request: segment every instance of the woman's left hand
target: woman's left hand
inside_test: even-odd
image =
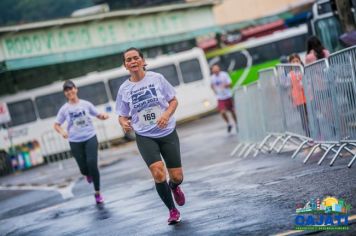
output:
[[[168,112],[165,112],[158,118],[157,123],[158,127],[162,129],[167,127],[169,121],[170,115],[169,116]]]

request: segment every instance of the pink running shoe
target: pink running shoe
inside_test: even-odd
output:
[[[180,217],[180,211],[179,213],[178,209],[174,208],[173,209],[169,211],[170,217],[169,215],[168,224],[171,225],[176,224],[180,222],[181,218]]]
[[[104,200],[101,194],[95,194],[95,198],[96,204],[100,204],[104,203]]]
[[[175,189],[171,189],[176,203],[180,206],[183,206],[185,203],[185,196],[183,192],[179,186],[178,185]]]
[[[93,180],[92,176],[86,176],[86,179],[89,184],[93,182]]]

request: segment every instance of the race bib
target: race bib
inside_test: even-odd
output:
[[[85,117],[79,117],[74,120],[74,126],[78,128],[82,128],[88,126],[89,124],[88,118],[84,116]]]
[[[154,125],[161,114],[162,113],[161,110],[159,106],[153,106],[155,107],[150,107],[143,110],[138,113],[139,118],[139,122],[141,126],[142,127]]]

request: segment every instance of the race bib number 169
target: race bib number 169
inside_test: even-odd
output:
[[[147,126],[154,125],[161,114],[161,110],[159,106],[154,106],[156,107],[150,107],[143,110],[138,113],[141,126]]]

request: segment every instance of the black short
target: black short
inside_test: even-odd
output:
[[[154,138],[143,136],[136,134],[136,140],[138,148],[142,156],[148,167],[152,164],[158,161],[161,161],[161,154],[163,158],[168,169],[169,168],[177,168],[181,167],[181,162],[180,147],[179,138],[175,129],[171,134],[160,138]]]

